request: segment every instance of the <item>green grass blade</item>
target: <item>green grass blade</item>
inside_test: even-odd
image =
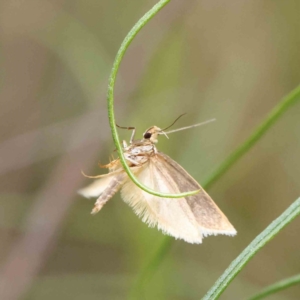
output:
[[[250,300],[257,300],[262,299],[270,295],[280,291],[297,284],[300,284],[300,274],[293,276],[277,282],[263,289],[258,293],[247,299]]]
[[[158,249],[155,253],[153,257],[150,261],[149,265],[146,266],[140,276],[139,276],[137,281],[128,298],[133,300],[136,299],[142,299],[144,285],[147,281],[148,279],[152,277],[155,272],[158,268],[165,255],[169,252],[173,244],[173,238],[167,236],[164,241],[163,243],[163,247],[160,245]]]
[[[252,148],[255,144],[270,128],[287,110],[289,108],[299,100],[300,100],[300,85],[299,85],[281,100],[278,105],[276,105],[265,119],[254,131],[248,138],[248,139],[237,148],[211,175],[204,184],[206,188],[210,187],[227,171],[231,168],[233,164],[237,162],[240,158]]]
[[[204,297],[203,296],[202,300],[211,300],[218,299],[221,294],[222,294],[229,284],[246,265],[255,254],[266,244],[273,238],[286,226],[295,218],[300,214],[300,197],[294,203],[275,220],[261,233],[256,237],[244,251],[234,260]]]

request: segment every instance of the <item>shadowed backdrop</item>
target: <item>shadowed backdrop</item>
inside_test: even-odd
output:
[[[164,240],[162,233],[145,225],[121,199],[117,193],[96,216],[89,215],[94,203],[78,195],[77,190],[91,182],[81,175],[81,170],[90,175],[104,173],[96,164],[106,164],[114,148],[108,124],[106,105],[107,81],[115,55],[124,37],[138,19],[154,5],[155,1],[77,0],[4,1],[0,3],[0,192],[0,298],[30,300],[47,299],[126,299],[139,275]],[[241,144],[279,101],[300,82],[299,19],[300,1],[244,1],[198,0],[183,1],[173,0],[140,32],[128,50],[122,63],[116,86],[115,105],[117,123],[122,126],[137,126],[137,137],[153,124],[164,128],[182,113],[188,113],[173,128],[184,126],[214,118],[218,120],[206,126],[172,134],[169,140],[161,136],[157,147],[178,162],[201,184],[237,146]],[[170,251],[143,291],[143,299],[200,299],[229,264],[249,243],[261,231],[299,196],[300,154],[300,104],[291,107],[255,146],[208,191],[239,232],[235,238],[222,236],[205,238],[203,245],[192,245],[175,240]],[[295,220],[257,255],[235,280],[221,298],[225,300],[242,299],[270,283],[299,273],[299,232],[300,220]],[[269,299],[299,299],[300,287],[295,286]],[[121,139],[129,140],[130,132],[120,130]]]

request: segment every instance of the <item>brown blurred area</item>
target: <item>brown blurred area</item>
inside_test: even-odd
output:
[[[107,82],[114,57],[124,37],[138,19],[157,2],[150,0],[100,0],[76,1],[12,0],[0,2],[0,239],[0,300],[79,299],[126,299],[137,277],[165,238],[162,233],[143,224],[117,194],[96,217],[89,214],[94,203],[77,195],[77,190],[90,182],[81,175],[81,170],[91,175],[104,172],[97,167],[98,161],[106,163],[114,148],[108,124],[106,105]],[[158,148],[176,160],[199,182],[203,182],[238,145],[243,142],[274,106],[300,82],[300,2],[292,0],[239,1],[203,0],[173,0],[141,31],[130,47],[122,63],[116,86],[115,105],[117,123],[123,126],[137,126],[139,135],[151,125],[165,127],[184,111],[189,114],[177,123],[177,128],[216,117],[217,121],[204,127],[174,134],[168,140],[161,136]],[[200,299],[228,265],[250,242],[261,231],[299,196],[300,184],[300,104],[295,104],[284,115],[252,149],[208,191],[239,232],[234,238],[220,236],[205,238],[203,245],[192,245],[175,240],[171,250],[145,289],[144,299]],[[238,276],[221,298],[225,300],[242,299],[268,284],[300,272],[299,218],[293,222],[263,249]],[[295,286],[269,299],[300,299],[300,288]],[[129,139],[129,132],[120,131],[121,138]]]

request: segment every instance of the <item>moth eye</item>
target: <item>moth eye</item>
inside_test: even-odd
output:
[[[146,132],[144,135],[144,138],[147,139],[151,138],[151,134],[152,135],[150,132]]]

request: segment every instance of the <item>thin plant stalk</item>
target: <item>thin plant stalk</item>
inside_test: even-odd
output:
[[[131,180],[140,188],[148,193],[159,197],[168,198],[180,198],[193,195],[199,192],[199,190],[176,194],[169,194],[159,193],[151,189],[140,183],[131,171],[125,159],[120,141],[117,130],[114,111],[114,88],[119,67],[124,56],[126,51],[134,38],[143,27],[171,0],[161,0],[148,11],[133,27],[125,38],[121,45],[119,50],[114,61],[111,73],[109,79],[107,98],[108,111],[109,121],[113,138],[120,160],[121,164]]]
[[[143,297],[143,289],[145,284],[150,277],[151,279],[153,275],[156,271],[164,258],[163,254],[164,256],[165,254],[166,256],[173,244],[173,239],[168,236],[164,238],[163,248],[160,244],[151,261],[151,264],[147,265],[142,272],[134,286],[134,288],[132,288],[128,297],[128,300],[142,299]]]
[[[263,289],[258,293],[247,299],[250,300],[259,300],[267,297],[278,292],[288,288],[294,285],[299,284],[300,284],[300,274],[293,276],[282,280],[270,285]]]
[[[230,265],[212,287],[208,292],[201,300],[213,300],[218,299],[225,290],[230,283],[245,266],[256,253],[272,239],[285,227],[292,221],[300,214],[300,197],[294,203],[275,220],[261,233],[254,239]]]
[[[282,99],[270,112],[264,120],[253,132],[247,139],[244,143],[243,143],[233,152],[229,156],[211,175],[204,184],[206,188],[209,188],[224,174],[246,153],[253,147],[256,143],[271,127],[287,110],[289,108],[299,100],[300,100],[300,85],[299,85]]]

